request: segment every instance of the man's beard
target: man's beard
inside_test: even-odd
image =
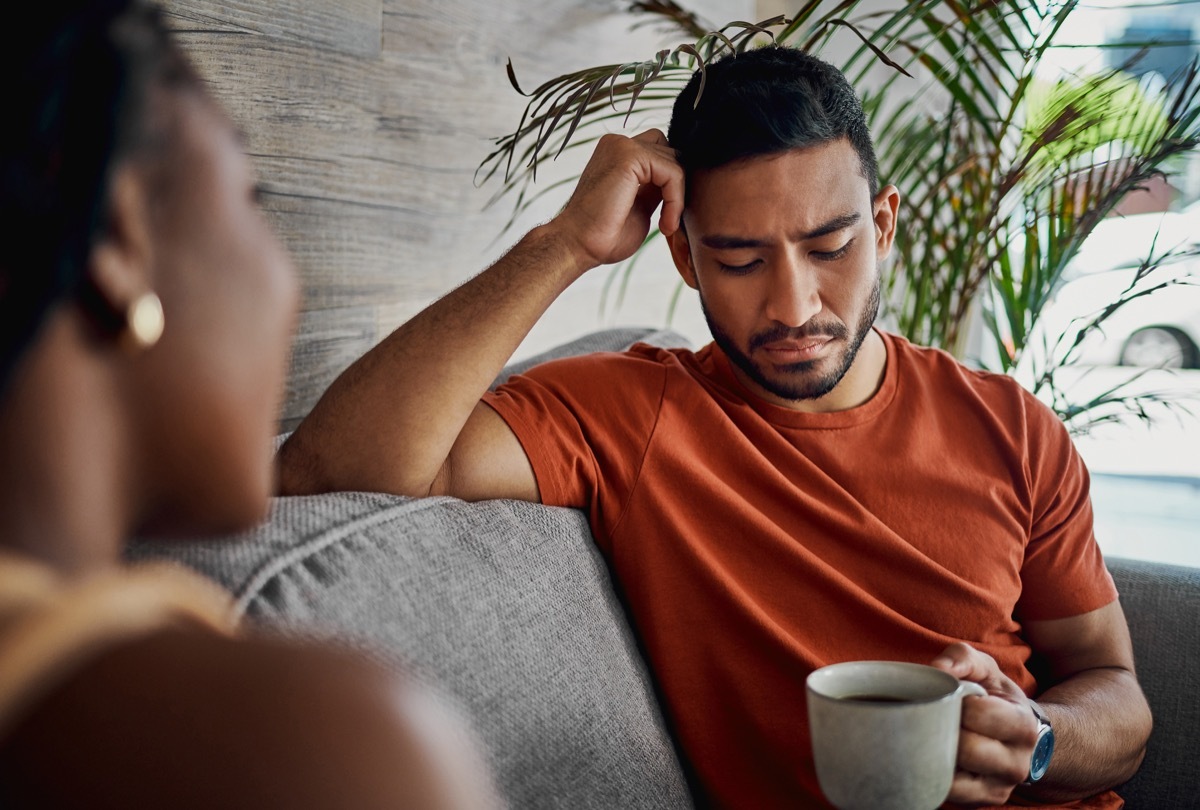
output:
[[[880,279],[878,275],[871,294],[858,323],[856,330],[840,358],[835,359],[834,368],[823,374],[811,376],[821,361],[815,360],[799,362],[780,367],[787,380],[771,379],[747,354],[742,352],[735,343],[714,320],[707,307],[702,292],[700,296],[701,308],[716,343],[733,362],[753,381],[772,395],[791,401],[818,399],[831,392],[843,378],[852,365],[862,344],[872,328],[880,307]],[[849,337],[849,330],[843,322],[825,323],[810,321],[796,328],[779,325],[751,337],[748,348],[749,352],[776,341],[826,337],[840,340]]]

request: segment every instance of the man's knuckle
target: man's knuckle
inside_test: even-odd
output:
[[[1005,804],[1007,797],[1003,791],[993,790],[989,790],[981,797],[981,801],[976,806],[980,807],[995,806],[1000,806]]]
[[[1028,768],[1027,763],[1022,763],[1014,762],[1004,769],[1001,775],[1008,785],[1016,785],[1024,781],[1028,775]]]
[[[957,641],[950,644],[947,649],[947,652],[953,656],[964,657],[968,656],[975,652],[974,648],[964,642]]]

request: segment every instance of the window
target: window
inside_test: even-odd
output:
[[[1138,392],[1163,392],[1176,406],[1175,410],[1152,409],[1150,425],[1133,416],[1117,424],[1101,425],[1075,442],[1092,474],[1097,539],[1106,554],[1200,567],[1200,285],[1200,262],[1196,257],[1165,269],[1190,281],[1146,296],[1115,317],[1103,338],[1086,354],[1073,395],[1083,398],[1121,380],[1130,380]],[[1128,71],[1145,85],[1160,86],[1197,56],[1195,31],[1200,23],[1200,3],[1132,3],[1093,0],[1079,5],[1061,31],[1053,67],[1064,72],[1083,75],[1123,65],[1145,46],[1145,54]],[[1082,311],[1124,280],[1117,265],[1146,256],[1158,233],[1157,250],[1200,242],[1200,162],[1194,158],[1180,165],[1168,182],[1150,190],[1127,209],[1125,217],[1102,222],[1080,254],[1072,277],[1064,280],[1053,306]],[[1172,370],[1145,369],[1165,365]]]

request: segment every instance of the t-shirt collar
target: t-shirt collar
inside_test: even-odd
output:
[[[813,413],[798,411],[768,402],[750,389],[738,378],[727,355],[714,342],[707,347],[715,361],[713,365],[715,381],[747,404],[768,421],[780,427],[808,429],[835,429],[854,426],[872,420],[889,406],[896,394],[898,382],[896,345],[893,336],[875,327],[887,350],[884,377],[879,389],[865,403],[846,410],[822,413]]]

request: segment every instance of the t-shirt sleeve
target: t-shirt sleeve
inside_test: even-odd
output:
[[[1117,591],[1094,536],[1089,474],[1061,419],[1031,395],[1026,395],[1028,434],[1028,466],[1032,499],[1031,529],[1022,570],[1022,595],[1017,606],[1017,617],[1024,620],[1050,620],[1080,615],[1107,605],[1117,598]]]
[[[654,360],[626,353],[603,353],[551,361],[512,378],[482,399],[502,417],[517,436],[534,470],[543,504],[587,509],[602,521],[592,526],[613,525],[629,498],[656,422],[665,385],[665,367]]]

